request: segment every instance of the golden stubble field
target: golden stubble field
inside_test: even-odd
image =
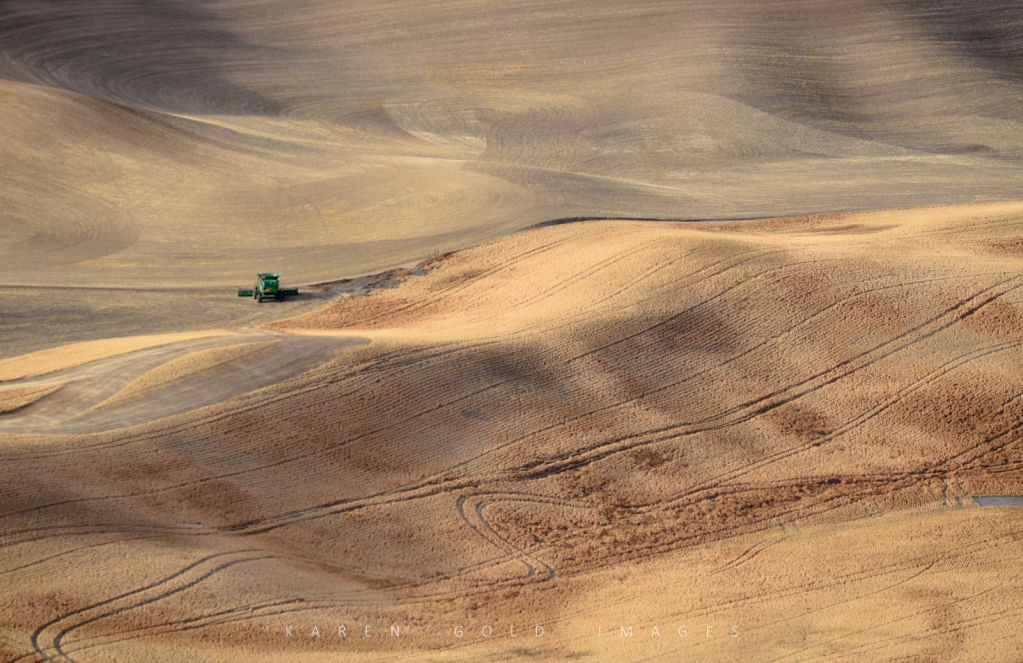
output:
[[[7,0],[0,7],[0,165],[0,250],[7,284],[77,289],[74,301],[109,306],[119,295],[95,296],[88,287],[178,288],[243,285],[238,276],[269,268],[302,282],[371,271],[494,239],[536,223],[567,217],[719,219],[1016,199],[1023,155],[1020,67],[1022,9],[1013,2],[808,1],[652,0],[611,4],[580,0],[334,2],[330,0],[97,1],[84,4]]]
[[[1018,199],[1021,178],[1023,7],[1005,0],[974,2],[750,0],[636,0],[625,5],[576,0],[335,2],[331,0],[97,0],[87,3],[5,0],[0,5],[0,252],[5,286],[0,359],[67,344],[122,336],[239,328],[296,314],[304,304],[258,310],[225,300],[233,288],[248,286],[255,271],[281,271],[290,285],[380,270],[495,239],[538,223],[580,217],[692,220],[762,218],[795,214]]]
[[[1021,495],[1020,292],[1023,206],[1016,202],[1023,169],[1023,7],[1009,0],[540,1],[92,0],[88,3],[0,0],[0,560],[0,661],[468,660],[1019,661],[1019,508],[981,506],[988,495]],[[284,285],[321,283],[277,306],[234,297],[260,271],[282,271]]]
[[[868,660],[1015,661],[1022,614],[1019,509],[978,507],[975,496],[1023,494],[1022,245],[1023,203],[994,205],[921,208],[719,224],[594,221],[539,228],[435,259],[395,288],[349,298],[254,332],[142,339],[126,354],[118,341],[88,345],[91,362],[77,369],[60,363],[76,352],[48,352],[52,372],[2,384],[20,390],[44,380],[62,386],[0,419],[4,660],[647,660]],[[106,393],[80,390],[74,416],[38,409],[74,390],[76,379],[102,380]],[[126,427],[109,423],[139,400],[151,399],[151,414]],[[289,347],[308,359],[291,368],[263,365]],[[248,392],[245,365],[277,380]],[[203,402],[189,385],[217,384],[219,403]],[[12,378],[24,359],[0,363]]]

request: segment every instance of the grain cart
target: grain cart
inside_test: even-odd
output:
[[[279,302],[283,300],[285,296],[294,296],[298,295],[298,288],[283,289],[279,287],[279,281],[280,273],[275,274],[271,273],[261,273],[257,275],[256,284],[252,290],[247,290],[241,289],[237,291],[237,296],[242,297],[251,296],[255,298],[257,302],[261,302],[265,299],[271,299]]]

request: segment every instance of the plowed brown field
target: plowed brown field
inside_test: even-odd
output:
[[[47,419],[45,434],[17,428],[35,409],[75,388],[61,370],[45,377],[63,388],[3,417],[2,524],[3,651],[8,660],[684,660],[1018,660],[1017,627],[1023,618],[1020,514],[1016,508],[977,508],[973,496],[1023,493],[1023,330],[1023,278],[1020,270],[1023,203],[840,214],[726,224],[595,221],[543,227],[436,259],[396,288],[336,301],[321,310],[270,325],[280,340],[252,355],[253,363],[283,347],[304,348],[310,360],[256,392],[217,377],[224,401],[190,408],[187,388],[156,400],[150,421],[83,434],[78,417]],[[210,351],[248,336],[190,340],[194,360],[176,359],[173,385],[246,359],[242,350]],[[114,369],[120,355],[92,362],[87,376],[108,375],[110,394],[129,383],[156,385],[134,396],[150,399],[167,368],[146,379]],[[334,336],[372,340],[335,351]]]

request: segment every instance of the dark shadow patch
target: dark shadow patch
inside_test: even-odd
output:
[[[1023,257],[1023,238],[1013,238],[1011,239],[989,242],[982,244],[983,252],[999,256],[1019,258],[1017,257]]]
[[[1023,83],[1023,5],[1015,0],[984,0],[977,2],[962,2],[958,0],[890,0],[889,5],[921,25],[951,54],[973,60],[976,65],[994,73],[1001,78],[1016,83]]]
[[[134,106],[177,112],[247,115],[267,115],[279,112],[281,104],[231,81],[227,72],[240,63],[273,58],[272,50],[242,41],[213,13],[195,4],[172,0],[102,0],[98,2],[39,3],[26,0],[8,0],[0,4],[0,78],[52,87]]]
[[[765,416],[783,435],[792,436],[805,443],[825,437],[833,431],[834,427],[823,414],[810,408],[793,403],[789,403],[769,411]]]

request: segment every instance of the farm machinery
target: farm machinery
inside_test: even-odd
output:
[[[298,288],[280,288],[279,283],[280,273],[259,273],[254,288],[250,290],[240,289],[237,292],[237,296],[242,297],[252,296],[258,303],[268,299],[280,302],[287,296],[294,296],[298,295]]]

